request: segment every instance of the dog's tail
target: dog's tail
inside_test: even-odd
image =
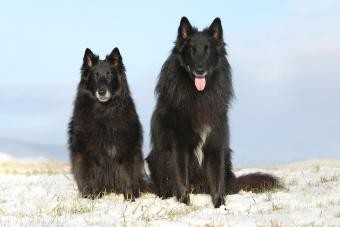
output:
[[[235,179],[236,183],[236,190],[238,191],[242,190],[247,191],[251,191],[255,193],[259,193],[276,189],[282,187],[280,182],[278,178],[272,175],[259,172],[255,172],[257,173],[252,173],[240,176]]]

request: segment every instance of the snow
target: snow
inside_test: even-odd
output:
[[[125,202],[122,195],[111,194],[95,200],[84,199],[79,197],[75,183],[72,176],[63,164],[59,170],[53,163],[53,170],[46,168],[46,162],[40,170],[37,164],[25,168],[34,168],[26,171],[21,170],[14,173],[6,168],[18,168],[14,165],[0,165],[0,226],[110,226],[114,225],[141,226],[149,225],[156,226],[282,226],[340,226],[340,161],[330,160],[326,161],[310,161],[275,167],[251,168],[235,169],[236,175],[257,171],[262,171],[274,174],[280,178],[284,184],[285,188],[276,191],[259,194],[244,192],[226,197],[226,205],[214,210],[209,195],[191,195],[191,206],[178,203],[174,198],[162,200],[151,194],[144,194],[134,202]]]

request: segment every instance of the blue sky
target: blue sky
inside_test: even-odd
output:
[[[118,45],[126,66],[128,79],[145,132],[144,153],[148,154],[149,136],[149,123],[155,101],[153,91],[161,67],[173,46],[180,18],[184,15],[188,17],[191,23],[201,29],[211,23],[216,16],[221,17],[230,61],[233,69],[233,77],[236,96],[230,113],[231,141],[236,165],[261,164],[274,164],[314,158],[340,158],[340,24],[340,3],[336,1],[208,1],[201,3],[197,1],[122,1],[118,2],[106,1],[14,1],[1,2],[0,11],[1,47],[0,62],[1,69],[0,78],[0,152],[6,152],[2,146],[1,139],[10,139],[16,141],[66,147],[66,127],[72,111],[72,104],[79,79],[79,70],[85,48],[90,48],[102,57]],[[68,155],[65,148],[61,157],[67,159]]]

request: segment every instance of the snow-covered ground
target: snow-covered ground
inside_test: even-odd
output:
[[[124,202],[123,196],[112,194],[96,200],[83,199],[78,196],[77,189],[67,165],[55,163],[48,164],[10,163],[0,162],[0,226],[112,226],[116,225],[137,226],[211,226],[340,226],[340,161],[330,160],[326,161],[311,161],[276,167],[236,169],[236,175],[257,171],[269,172],[278,176],[285,185],[285,189],[259,194],[244,192],[226,197],[226,205],[218,209],[213,209],[209,195],[191,195],[191,205],[187,206],[176,202],[174,198],[162,200],[151,194],[145,194],[134,202]]]

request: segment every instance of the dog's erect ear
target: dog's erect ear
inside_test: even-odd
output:
[[[209,28],[209,32],[215,39],[220,40],[223,38],[223,32],[220,18],[218,16],[217,19],[216,17],[212,23]]]
[[[186,17],[182,17],[180,23],[180,25],[178,29],[178,39],[184,39],[184,40],[188,38],[192,33],[192,27],[189,21]]]
[[[108,61],[115,66],[120,65],[122,65],[122,58],[118,48],[116,47],[115,47],[110,54],[106,56],[106,60]]]
[[[93,52],[88,48],[86,48],[83,59],[83,68],[90,68],[94,65],[97,58],[97,56],[93,54]]]

